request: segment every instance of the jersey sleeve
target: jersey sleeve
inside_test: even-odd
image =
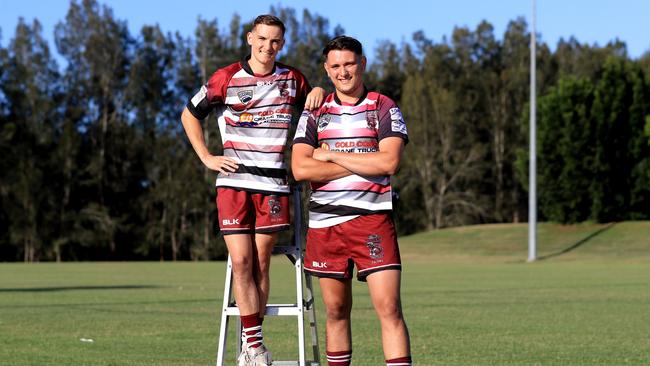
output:
[[[228,82],[228,78],[225,72],[219,70],[213,74],[206,84],[202,86],[198,92],[187,102],[186,106],[193,116],[198,119],[204,119],[213,110],[215,106],[225,103],[226,94]]]
[[[312,88],[305,76],[301,72],[294,70],[295,77],[296,81],[296,94],[295,98],[296,102],[296,108],[299,110],[303,109],[306,99],[307,95],[308,95]]]
[[[316,123],[316,119],[313,112],[305,110],[301,115],[297,126],[293,141],[294,144],[300,143],[304,143],[316,148],[318,147],[318,140]]]
[[[405,140],[405,144],[409,142],[407,128],[400,109],[394,101],[387,97],[381,95],[378,101],[379,103],[379,115],[378,138],[379,141],[387,137],[399,137]]]

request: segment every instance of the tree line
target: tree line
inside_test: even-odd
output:
[[[125,21],[115,17],[111,9],[95,0],[71,1],[66,17],[54,29],[55,57],[38,20],[20,20],[10,41],[0,42],[0,261],[131,260],[135,259],[196,260],[223,258],[226,252],[216,224],[214,201],[214,173],[203,168],[187,141],[178,117],[185,103],[213,71],[248,54],[245,36],[252,22],[235,15],[224,28],[214,20],[198,19],[193,37],[162,31],[158,25],[144,25],[138,34],[131,34]],[[455,27],[450,35],[437,42],[418,32],[401,45],[386,41],[364,47],[375,56],[366,73],[366,84],[399,102],[411,136],[399,174],[394,179],[398,228],[401,234],[467,224],[520,222],[526,220],[528,170],[529,29],[522,18],[511,21],[502,37],[497,37],[491,24],[483,21],[474,28]],[[554,52],[541,40],[538,45],[538,183],[540,219],[562,222],[634,220],[650,219],[650,53],[632,60],[622,41],[613,41],[604,46],[586,45],[572,38],[560,41]],[[331,38],[346,31],[318,14],[282,7],[271,7],[269,12],[280,17],[288,27],[282,61],[300,69],[312,83],[333,90],[322,69],[321,47]],[[208,145],[217,153],[222,150],[214,116],[204,121]]]

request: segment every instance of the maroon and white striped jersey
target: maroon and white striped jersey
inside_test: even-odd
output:
[[[294,68],[276,62],[274,69],[269,75],[255,75],[245,59],[216,71],[209,80],[187,103],[188,110],[198,119],[203,119],[214,109],[216,114],[225,156],[232,158],[239,164],[238,170],[228,175],[218,174],[216,182],[217,187],[228,187],[258,192],[273,193],[288,193],[289,189],[284,156],[289,127],[296,105],[303,105],[307,95],[311,88],[303,74]]]
[[[353,153],[367,153],[379,151],[379,140],[393,136],[402,138],[408,143],[407,129],[400,110],[390,98],[375,92],[366,92],[354,106],[343,103],[337,98],[335,93],[328,95],[323,105],[318,109],[311,112],[305,110],[300,118],[294,139],[294,144],[301,143],[334,151]],[[336,225],[362,215],[392,211],[392,194],[389,176],[363,176],[353,175],[323,183],[312,182],[309,215],[309,227],[318,228]]]

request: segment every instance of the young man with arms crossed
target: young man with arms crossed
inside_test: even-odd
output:
[[[263,343],[262,324],[269,293],[269,273],[270,257],[279,231],[289,229],[289,189],[283,154],[294,109],[302,107],[309,109],[319,107],[325,95],[323,88],[316,88],[308,95],[311,89],[305,77],[298,70],[275,61],[277,54],[283,48],[285,27],[281,20],[272,15],[261,15],[255,19],[252,30],[247,35],[247,41],[251,48],[251,54],[244,59],[216,71],[187,104],[180,118],[193,148],[205,166],[219,172],[216,181],[219,224],[232,260],[234,296],[240,311],[243,330],[243,346],[238,365],[271,365],[271,355]],[[200,120],[205,118],[213,109],[216,113],[224,150],[223,157],[211,154],[205,143]]]
[[[362,82],[366,63],[361,43],[351,37],[339,36],[329,42],[323,52],[325,59],[324,67],[336,90],[333,94],[328,95],[321,107],[311,112],[303,112],[295,135],[292,156],[292,171],[296,179],[311,181],[310,215],[304,270],[318,277],[327,314],[326,327],[327,358],[330,366],[350,365],[352,352],[350,312],[352,305],[351,285],[353,265],[357,266],[357,279],[367,282],[372,302],[381,323],[384,357],[388,366],[411,366],[411,360],[408,330],[402,315],[400,298],[401,264],[394,225],[391,217],[392,201],[390,178],[398,169],[405,144],[408,140],[406,127],[399,108],[390,98],[367,90]]]

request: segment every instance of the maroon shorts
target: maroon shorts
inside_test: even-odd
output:
[[[286,230],[289,228],[289,199],[288,195],[280,194],[268,194],[251,192],[230,188],[218,187],[216,201],[218,214],[219,228],[223,235],[233,234],[252,233],[268,233]]]
[[[334,226],[323,228],[309,228],[307,236],[307,242],[304,267],[306,272],[318,277],[341,278],[351,278],[354,264],[357,268],[357,279],[364,282],[367,276],[374,272],[391,269],[401,270],[401,262],[394,224],[389,214],[372,214],[358,217]]]

